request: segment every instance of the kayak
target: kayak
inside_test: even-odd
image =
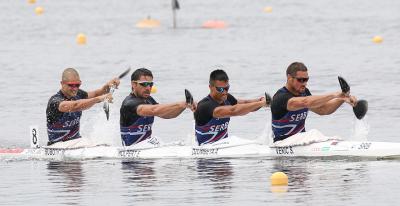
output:
[[[31,139],[31,148],[10,148],[0,149],[0,159],[55,159],[59,160],[78,159],[144,159],[167,158],[207,158],[230,157],[270,157],[272,158],[281,157],[338,158],[389,159],[400,159],[400,143],[390,142],[350,141],[344,141],[337,137],[327,138],[318,132],[312,130],[305,133],[299,133],[298,138],[292,136],[291,141],[295,140],[298,143],[286,142],[278,142],[274,144],[264,144],[258,141],[245,139],[234,136],[230,136],[215,143],[201,146],[175,145],[164,145],[163,147],[155,137],[141,142],[133,146],[112,146],[104,144],[96,145],[80,146],[73,148],[60,148],[49,146],[38,147],[37,142],[37,136]],[[300,140],[305,137],[308,141]]]
[[[158,144],[154,144],[154,137],[148,140],[146,140],[134,146],[122,147],[109,146],[104,144],[98,145],[92,145],[83,147],[69,148],[48,147],[47,146],[22,149],[24,148],[0,149],[0,159],[55,159],[59,160],[78,159],[139,159],[170,158],[192,158],[215,157],[234,157],[253,156],[266,155],[268,146],[252,141],[233,136],[228,139],[217,143],[204,146],[171,145],[161,146]]]
[[[150,148],[140,148],[116,147],[105,145],[100,145],[92,147],[74,148],[49,148],[45,147],[21,149],[22,148],[4,149],[0,149],[0,159],[57,159],[61,160],[70,159],[95,159],[99,158],[106,159],[126,159],[177,158],[238,157],[256,156],[261,157],[354,157],[380,159],[395,159],[400,158],[400,143],[378,142],[371,142],[343,141],[331,140],[324,142],[314,143],[310,145],[300,146],[294,146],[272,147],[266,145],[255,143],[238,145],[207,147],[177,146],[165,146]]]

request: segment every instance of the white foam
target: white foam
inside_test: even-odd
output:
[[[81,130],[84,128],[85,131],[80,134],[85,137],[90,139],[100,144],[106,144],[116,146],[122,146],[120,135],[119,122],[119,118],[118,120],[119,115],[116,111],[116,107],[112,107],[112,114],[110,114],[110,118],[107,122],[106,116],[101,107],[97,109],[96,113],[93,114],[93,118],[91,118],[87,121],[81,122],[82,126]],[[111,106],[113,104],[110,104],[110,108]]]
[[[370,127],[367,121],[367,117],[362,118],[364,119],[359,120],[355,118],[354,117],[353,126],[351,137],[351,140],[356,141],[367,141],[367,137],[370,129]]]
[[[323,142],[331,140],[341,140],[341,138],[336,136],[330,137],[326,136],[322,133],[319,131],[315,129],[311,129],[310,131],[298,133],[287,138],[283,140],[270,144],[270,147],[276,147],[295,146],[310,145],[310,144],[319,142]]]

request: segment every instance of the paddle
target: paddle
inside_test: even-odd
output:
[[[270,105],[270,104],[272,100],[271,96],[265,92],[266,105]]]
[[[103,108],[105,112],[107,120],[109,120],[109,102],[106,100],[105,99],[103,106]],[[118,79],[121,79],[128,74],[131,69],[132,68],[129,68],[126,70],[118,76]],[[116,85],[112,85],[109,92],[110,92],[112,95],[116,87]]]
[[[353,111],[357,119],[362,119],[366,114],[368,110],[368,102],[365,100],[358,100],[356,104],[353,108]],[[343,93],[347,93],[350,92],[350,87],[346,81],[345,80],[345,79],[339,76],[338,77],[339,83],[341,87]]]
[[[175,29],[177,25],[176,20],[176,10],[180,9],[180,6],[178,0],[172,0],[172,4],[173,16],[173,28]]]
[[[185,90],[186,103],[188,104],[191,105],[193,104],[193,97],[191,93],[186,89]]]

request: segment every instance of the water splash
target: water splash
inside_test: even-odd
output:
[[[351,140],[358,141],[367,141],[367,137],[370,129],[370,127],[367,121],[367,119],[366,117],[361,120],[354,118],[353,125],[352,133],[351,136]]]
[[[192,120],[192,128],[191,132],[187,134],[185,140],[183,142],[184,145],[196,146],[198,145],[195,134],[195,122],[196,121]]]
[[[92,117],[91,117],[86,121],[82,121],[81,123],[84,130],[82,135],[90,139],[98,144],[106,144],[116,146],[120,146],[122,145],[120,136],[119,131],[119,116],[117,106],[110,104],[111,110],[110,119],[108,122],[102,108],[98,107]]]
[[[258,142],[262,144],[269,145],[273,143],[272,127],[271,122],[272,122],[271,117],[271,115],[266,115],[265,122],[266,122],[265,127],[260,135],[257,137],[256,142]],[[269,108],[266,109],[269,110]],[[269,111],[268,114],[270,113]]]

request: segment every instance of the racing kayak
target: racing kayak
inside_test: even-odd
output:
[[[110,146],[105,144],[95,145],[88,143],[81,145],[73,143],[80,141],[85,138],[67,141],[72,143],[67,147],[41,146],[41,148],[38,144],[37,128],[31,128],[31,143],[31,148],[12,148],[0,149],[0,159],[56,159],[60,160],[69,159],[95,159],[99,158],[106,159],[131,159],[142,158],[146,159],[151,158],[186,158],[209,157],[237,157],[267,154],[267,146],[253,141],[240,138],[233,136],[213,144],[202,146],[169,145],[161,146],[158,139],[154,137],[145,140],[133,146],[121,147]],[[69,146],[74,144],[73,148]]]
[[[209,157],[213,158],[218,157],[245,157],[249,156],[270,157],[340,157],[347,158],[357,157],[370,159],[395,159],[400,158],[400,143],[378,142],[367,142],[330,140],[330,141],[315,143],[309,145],[299,146],[292,146],[272,147],[257,143],[252,143],[239,145],[207,147],[203,147],[181,146],[177,145],[173,146],[165,146],[150,148],[140,148],[116,147],[105,145],[99,145],[91,147],[75,148],[51,148],[45,147],[21,149],[22,148],[6,149],[0,149],[0,159],[57,159],[61,160],[68,159],[95,159],[99,158],[106,159],[127,159],[172,158],[200,158]]]
[[[95,159],[99,158],[106,159],[134,159],[171,158],[204,158],[227,157],[246,157],[250,156],[261,157],[311,157],[316,158],[325,157],[335,158],[339,157],[344,158],[387,159],[393,159],[400,158],[400,143],[388,142],[354,141],[345,141],[337,138],[317,139],[299,144],[281,144],[267,145],[253,140],[243,139],[235,136],[231,136],[215,143],[201,146],[173,145],[169,145],[161,146],[155,137],[144,141],[134,146],[124,147],[118,147],[106,145],[91,145],[86,147],[66,148],[46,147],[48,146],[37,147],[37,138],[31,138],[31,140],[36,140],[36,144],[32,143],[31,148],[23,149],[19,148],[7,149],[0,149],[0,159],[57,159],[61,160],[68,159]],[[301,133],[303,136],[320,136],[321,133],[315,133],[311,135],[312,129],[309,133]]]

